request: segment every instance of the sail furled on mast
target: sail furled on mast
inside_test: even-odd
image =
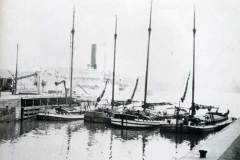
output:
[[[105,83],[104,89],[103,90],[101,94],[97,99],[96,102],[95,106],[96,108],[99,102],[100,102],[104,95],[106,90],[107,85],[109,81],[108,79]]]
[[[134,89],[130,99],[127,99],[125,106],[126,105],[127,105],[131,103],[132,103],[134,97],[137,89],[139,78],[137,78],[136,81]]]
[[[138,85],[139,78],[137,78],[136,81],[135,85],[131,98],[132,101],[133,99]]]
[[[181,102],[183,103],[186,97],[188,87],[188,83],[190,78],[190,74],[189,72],[188,77],[186,83],[184,92],[182,97],[181,98]]]

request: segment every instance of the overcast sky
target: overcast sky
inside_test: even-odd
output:
[[[0,69],[15,69],[16,45],[19,42],[19,70],[32,70],[50,67],[68,67],[70,59],[70,33],[72,22],[72,13],[73,5],[75,5],[76,13],[74,67],[84,69],[90,62],[91,43],[97,43],[97,61],[99,69],[103,70],[105,61],[107,70],[111,70],[113,51],[113,40],[115,17],[117,13],[118,21],[117,60],[116,68],[117,74],[125,74],[134,77],[144,75],[145,71],[147,44],[147,30],[149,18],[150,0],[34,0],[0,0]],[[239,64],[240,56],[240,0],[234,0],[154,0],[153,5],[152,30],[152,35],[150,53],[150,82],[153,81],[168,85],[175,86],[184,85],[188,73],[192,67],[192,38],[193,16],[193,9],[194,3],[196,10],[196,25],[197,29],[196,40],[196,85],[214,89],[227,88],[240,84]]]

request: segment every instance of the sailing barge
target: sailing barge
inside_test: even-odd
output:
[[[100,102],[104,95],[108,82],[107,80],[104,89],[102,93],[97,99],[95,106],[96,109],[94,111],[86,112],[84,116],[84,121],[92,123],[105,123],[110,124],[111,121],[110,116],[112,116],[113,112],[114,101],[114,97],[115,81],[115,67],[116,55],[116,51],[117,33],[117,15],[116,18],[115,25],[114,42],[114,51],[113,68],[112,85],[112,99],[111,104],[108,105],[107,108],[97,108],[99,102]],[[112,106],[111,107],[111,108],[108,107]]]
[[[58,106],[53,110],[40,113],[37,116],[37,118],[43,120],[48,120],[59,121],[59,120],[63,121],[76,120],[83,119],[84,117],[83,113],[79,112],[77,114],[72,104],[73,102],[72,93],[72,89],[73,71],[73,63],[74,47],[74,43],[75,25],[75,7],[73,10],[73,20],[71,32],[71,61],[70,80],[70,96],[68,102],[68,106]],[[64,82],[65,90],[66,105],[67,105],[67,89],[66,91],[65,81],[63,80],[62,82]],[[55,82],[55,85],[59,84],[60,82]]]
[[[219,113],[217,108],[216,112],[212,112],[211,110],[215,107],[209,106],[199,105],[194,102],[195,84],[195,37],[196,33],[195,20],[195,10],[194,10],[193,39],[193,72],[192,77],[193,75],[192,82],[192,105],[190,109],[191,110],[191,114],[189,118],[188,119],[188,125],[183,124],[184,126],[182,130],[184,131],[182,132],[199,133],[208,132],[217,131],[223,128],[231,123],[234,119],[228,117],[229,113],[229,109],[226,113]],[[208,109],[208,112],[204,115],[204,119],[200,119],[196,116],[196,110],[198,110],[199,109]]]
[[[115,100],[114,96],[115,90],[115,71],[116,55],[116,51],[117,33],[117,17],[116,15],[115,24],[114,43],[114,54],[113,65],[112,84],[112,97],[111,104],[107,104],[104,108],[102,107],[98,107],[98,105],[102,99],[105,93],[108,82],[108,80],[106,81],[105,86],[100,96],[97,98],[94,111],[89,111],[84,114],[84,121],[92,123],[104,123],[111,124],[111,117],[112,119],[115,115],[116,114],[120,114],[120,110],[119,112],[118,109],[124,106],[131,104],[133,101],[134,96],[138,85],[138,77],[132,94],[130,99],[128,99],[125,101],[119,101]]]
[[[131,111],[129,115],[126,111],[121,112],[123,113],[118,113],[113,115],[113,117],[111,117],[111,124],[118,127],[125,128],[150,128],[159,126],[162,122],[163,121],[155,120],[154,120],[149,117],[144,115],[146,113],[142,112],[138,112],[137,116],[136,114],[135,116]],[[148,31],[148,39],[147,58],[146,67],[145,84],[144,101],[142,107],[144,108],[144,112],[147,107],[148,107],[147,100],[147,92],[148,74],[149,57],[150,47],[151,29],[152,10],[152,3],[151,1],[150,14],[149,24]],[[114,100],[114,94],[112,99]],[[114,91],[114,88],[113,89]]]
[[[148,71],[149,55],[149,51],[151,31],[151,25],[152,3],[151,5],[150,14],[150,18],[148,32],[148,39],[147,60],[145,80],[145,88],[143,106],[142,104],[143,111],[141,112],[138,111],[138,114],[134,114],[133,112],[128,113],[124,112],[120,114],[115,114],[111,119],[111,123],[112,125],[124,128],[143,128],[158,127],[163,130],[176,131],[182,133],[195,133],[199,134],[203,133],[207,133],[220,130],[221,129],[233,122],[234,118],[228,118],[229,110],[225,113],[218,112],[218,108],[215,112],[210,111],[215,107],[209,106],[199,105],[194,102],[195,84],[195,36],[196,32],[195,23],[195,9],[194,12],[194,16],[193,39],[193,65],[192,76],[193,74],[192,81],[192,103],[190,109],[190,114],[179,114],[182,108],[180,106],[178,107],[175,106],[176,114],[172,116],[165,115],[161,115],[150,116],[146,114],[146,109],[152,106],[146,102],[147,97]],[[208,112],[204,115],[200,117],[196,116],[196,111],[199,109],[208,109]],[[186,87],[182,101],[185,99],[187,86]],[[188,84],[189,76],[186,84]]]
[[[230,118],[228,117],[229,113],[228,109],[226,113],[222,113],[218,112],[218,108],[211,106],[203,105],[196,104],[194,100],[195,96],[194,94],[195,92],[195,36],[196,32],[195,21],[195,9],[194,11],[194,17],[193,38],[193,55],[192,86],[192,101],[190,109],[191,114],[183,118],[181,118],[177,116],[175,121],[173,122],[172,123],[169,119],[169,124],[162,124],[160,127],[161,129],[179,132],[182,133],[196,133],[200,134],[201,133],[207,133],[216,131],[220,130],[225,127],[231,123],[236,119],[234,118]],[[204,115],[200,116],[196,116],[196,111],[200,109],[206,109],[209,111]],[[188,78],[184,94],[181,100],[184,101],[186,94],[187,86],[189,78],[188,76]],[[210,110],[214,109],[215,108],[217,110],[214,112]],[[176,108],[178,113],[180,108]]]

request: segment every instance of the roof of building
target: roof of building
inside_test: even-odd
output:
[[[12,79],[12,75],[13,73],[11,71],[7,70],[0,70],[0,78],[3,78]]]

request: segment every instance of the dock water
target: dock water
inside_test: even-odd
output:
[[[238,119],[222,130],[211,136],[202,143],[196,146],[189,152],[184,156],[179,159],[180,160],[196,160],[200,159],[209,160],[226,160],[229,158],[233,160],[229,157],[237,154],[233,154],[234,150],[238,149],[239,148],[240,140],[240,119]],[[206,158],[200,158],[200,154],[199,150],[205,150],[207,151]]]

